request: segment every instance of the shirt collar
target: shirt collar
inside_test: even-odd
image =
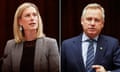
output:
[[[83,31],[82,40],[82,41],[86,41],[86,40],[90,39]],[[99,36],[98,35],[93,39],[97,41]]]

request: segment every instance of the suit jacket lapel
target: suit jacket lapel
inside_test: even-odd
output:
[[[15,69],[12,69],[16,71],[14,72],[19,72],[20,70],[20,64],[22,56],[23,50],[23,43],[19,43],[21,44],[15,44],[15,48],[13,50],[12,54],[13,68]],[[39,71],[40,67],[40,63],[39,65],[40,61],[40,60],[42,56],[40,55],[43,55],[41,51],[40,53],[41,50],[42,52],[43,46],[44,45],[42,41],[43,41],[43,38],[40,39],[37,39],[36,42],[35,55],[34,64],[34,68],[36,71],[34,72],[39,72],[40,70]]]
[[[96,55],[95,53],[96,57],[95,55],[95,60],[94,64],[99,64],[100,66],[102,61],[100,60],[102,60],[106,50],[106,46],[105,43],[106,41],[101,35],[98,40],[97,44]]]
[[[40,70],[40,64],[41,62],[40,61],[43,54],[42,50],[43,51],[42,49],[44,49],[43,46],[44,48],[43,40],[45,39],[41,38],[39,39],[37,39],[36,42],[35,54],[34,65],[35,72],[39,72]]]
[[[13,72],[19,72],[20,70],[19,71],[20,67],[20,63],[22,55],[23,49],[23,43],[19,43],[21,44],[15,44],[15,48],[13,49],[12,56],[12,62],[13,60],[12,64],[13,62],[13,67],[14,69],[12,70],[16,70]]]
[[[80,72],[85,72],[85,68],[82,55],[82,44],[81,46],[82,42],[82,34],[79,35],[81,36],[78,36],[74,42],[73,42],[75,46],[77,52],[74,54],[76,54],[76,58],[77,58],[80,70],[83,70]]]

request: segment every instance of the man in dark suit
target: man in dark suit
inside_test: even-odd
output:
[[[62,45],[61,54],[61,71],[64,72],[120,72],[120,50],[118,40],[114,38],[109,36],[101,35],[100,33],[104,26],[104,9],[99,4],[95,3],[90,3],[92,4],[88,4],[84,9],[81,18],[81,24],[83,28],[83,33],[82,33],[78,36],[68,39],[64,41],[63,41]],[[91,48],[90,46],[90,39],[92,43]],[[88,49],[92,48],[91,49],[91,50]],[[90,52],[91,51],[93,52]]]

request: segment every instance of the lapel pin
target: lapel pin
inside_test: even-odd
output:
[[[103,50],[102,46],[101,48],[100,46],[100,50]]]

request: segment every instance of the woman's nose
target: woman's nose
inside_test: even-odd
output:
[[[34,20],[35,17],[31,15],[30,19],[33,20]]]

